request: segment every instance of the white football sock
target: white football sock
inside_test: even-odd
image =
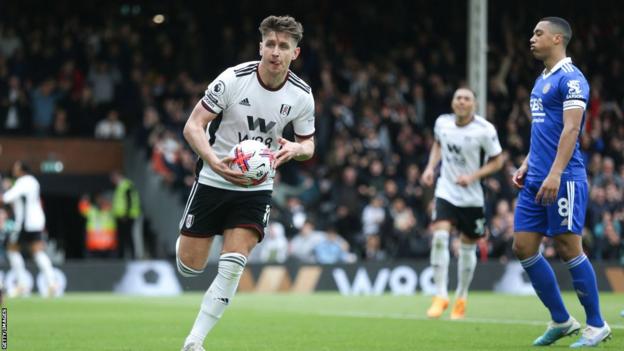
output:
[[[461,243],[459,252],[458,265],[458,283],[455,297],[464,299],[467,297],[468,289],[471,283],[477,263],[476,250],[477,244],[469,244]]]
[[[433,235],[430,257],[430,262],[434,271],[433,277],[436,288],[436,296],[444,298],[448,298],[448,268],[450,259],[449,246],[449,233],[445,230],[436,230]]]
[[[26,286],[26,271],[23,257],[22,257],[21,253],[13,251],[7,251],[7,256],[12,270],[15,272],[18,284],[18,285],[22,286]]]
[[[225,309],[229,304],[235,293],[241,276],[247,261],[244,255],[237,253],[227,253],[220,256],[217,275],[208,289],[203,298],[200,310],[192,329],[185,341],[185,345],[193,342],[201,346],[206,336],[219,320]]]
[[[42,250],[34,253],[34,259],[39,269],[44,275],[49,286],[55,284],[56,281],[55,278],[52,264],[47,254]]]

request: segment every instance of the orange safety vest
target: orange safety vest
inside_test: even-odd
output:
[[[86,218],[86,248],[90,251],[98,251],[115,250],[117,247],[117,237],[116,224],[112,209],[103,210],[91,205],[87,200],[81,200],[79,204],[80,213]]]

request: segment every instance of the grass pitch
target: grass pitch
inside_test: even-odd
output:
[[[380,350],[532,350],[531,341],[544,331],[549,315],[535,296],[513,296],[488,293],[470,293],[467,318],[461,322],[448,320],[449,310],[441,320],[428,320],[424,317],[431,298],[420,295],[407,296],[347,297],[326,293],[309,295],[276,294],[272,295],[241,294],[236,296],[221,321],[205,340],[206,350],[275,351],[280,350],[341,351]],[[69,294],[59,299],[44,299],[37,297],[7,300],[8,350],[81,350],[136,351],[179,350],[195,318],[202,294],[191,294],[170,298],[129,297],[110,294]],[[613,339],[598,348],[606,350],[624,350],[624,319],[618,315],[624,307],[624,295],[601,294],[601,310],[613,329]],[[564,299],[571,313],[583,323],[584,313],[574,294],[565,294]],[[550,348],[564,350],[574,341],[576,337],[563,339]]]

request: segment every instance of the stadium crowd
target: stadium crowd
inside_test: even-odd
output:
[[[466,83],[466,3],[446,0],[448,7],[423,1],[384,3],[319,1],[289,12],[305,25],[301,58],[293,63],[293,71],[312,86],[316,102],[316,157],[300,166],[292,162],[282,167],[276,177],[272,222],[264,242],[255,253],[260,261],[282,261],[289,258],[326,263],[397,258],[428,258],[432,189],[423,187],[419,181],[433,140],[432,127],[437,115],[449,112],[453,89]],[[257,59],[258,32],[254,25],[268,10],[252,2],[200,5],[197,11],[172,4],[165,8],[119,3],[106,5],[95,18],[84,6],[85,16],[63,16],[62,6],[32,13],[28,22],[10,14],[24,4],[2,5],[0,19],[0,132],[4,135],[30,135],[56,137],[134,138],[155,172],[185,200],[193,180],[196,157],[182,137],[183,124],[209,82],[224,69],[237,63]],[[588,254],[595,260],[624,260],[624,123],[623,46],[611,44],[624,41],[623,14],[598,8],[582,18],[555,1],[548,8],[526,7],[520,2],[490,4],[487,119],[496,125],[504,151],[505,165],[502,171],[486,180],[489,238],[479,246],[481,260],[509,260],[512,255],[514,190],[509,177],[528,150],[530,127],[529,95],[534,79],[542,69],[528,51],[528,42],[535,20],[555,9],[571,21],[575,34],[568,53],[589,79],[592,91],[581,143],[589,173],[591,196],[584,239]],[[160,10],[166,16],[163,23],[155,23],[151,17]],[[546,242],[545,254],[553,259],[555,252]],[[288,8],[283,1],[273,1],[270,6]],[[245,8],[244,16],[227,6]],[[205,21],[205,10],[211,13],[211,21]]]

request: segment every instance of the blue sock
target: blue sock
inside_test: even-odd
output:
[[[557,323],[563,323],[569,320],[570,316],[563,303],[558,284],[551,266],[539,252],[536,255],[520,261],[521,264],[528,275],[536,292],[540,299],[550,312],[552,320]]]
[[[584,254],[581,255],[567,262],[566,263],[573,279],[573,284],[579,300],[585,309],[587,319],[586,324],[596,327],[601,327],[605,325],[600,313],[599,297],[595,274],[594,270],[590,262]]]

